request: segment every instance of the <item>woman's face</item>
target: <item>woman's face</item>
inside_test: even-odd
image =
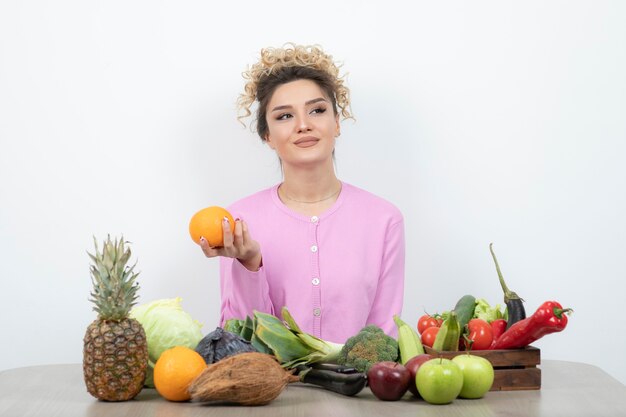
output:
[[[305,167],[331,161],[336,137],[339,133],[339,116],[334,114],[332,104],[330,100],[316,83],[310,80],[297,80],[278,86],[268,104],[266,117],[268,126],[268,133],[265,138],[269,146],[276,151],[283,164]]]

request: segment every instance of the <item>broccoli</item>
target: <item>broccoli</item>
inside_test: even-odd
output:
[[[338,362],[339,364],[352,366],[361,372],[367,372],[372,365],[378,362],[385,361],[396,361],[398,357],[398,345],[395,339],[387,335],[378,327],[374,325],[369,325],[360,330],[358,334],[348,339],[341,350]]]

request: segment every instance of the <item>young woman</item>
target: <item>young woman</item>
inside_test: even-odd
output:
[[[340,115],[350,119],[349,93],[332,58],[318,47],[287,45],[283,48],[269,48],[261,51],[261,59],[244,74],[248,81],[238,102],[245,118],[254,102],[258,103],[256,126],[259,136],[279,157],[284,177],[281,183],[234,203],[228,209],[236,219],[233,234],[224,220],[224,248],[211,248],[205,240],[201,240],[201,248],[207,257],[221,256],[221,323],[230,318],[244,318],[255,310],[277,315],[285,305],[303,330],[325,340],[341,343],[368,324],[375,324],[391,335],[397,334],[392,315],[402,312],[404,276],[404,226],[401,212],[390,203],[370,193],[339,180],[334,172],[334,147],[340,132]]]

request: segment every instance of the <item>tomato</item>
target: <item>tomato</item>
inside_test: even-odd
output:
[[[432,327],[440,327],[442,322],[433,317],[427,314],[420,317],[417,324],[417,328],[420,334],[423,334],[426,329]]]
[[[492,328],[490,324],[484,320],[480,319],[471,319],[468,324],[469,331],[468,338],[474,341],[472,345],[472,350],[484,350],[489,349],[492,343],[493,339],[493,332]]]
[[[429,327],[423,332],[421,336],[422,344],[424,345],[432,348],[432,346],[438,333],[439,329],[439,327]]]

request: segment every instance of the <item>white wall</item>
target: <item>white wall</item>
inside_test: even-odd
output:
[[[225,204],[281,180],[276,157],[236,121],[234,102],[243,85],[240,73],[257,58],[260,48],[290,41],[320,44],[346,64],[357,122],[345,122],[337,152],[339,177],[394,201],[405,213],[408,251],[404,318],[414,324],[421,313],[448,309],[467,292],[496,304],[502,296],[487,245],[493,241],[509,285],[525,298],[530,313],[544,300],[556,299],[576,310],[566,331],[538,341],[544,358],[593,363],[626,384],[626,364],[618,353],[626,350],[626,321],[622,305],[625,291],[626,207],[626,76],[626,3],[618,1],[436,2],[370,2],[356,1],[289,3],[279,1],[243,2],[167,1],[30,1],[0,2],[0,369],[48,363],[81,362],[83,331],[95,317],[88,300],[90,289],[87,250],[92,250],[92,236],[124,235],[132,244],[141,274],[141,302],[181,295],[186,309],[210,331],[217,325],[219,299],[216,261],[205,259],[186,233],[189,217],[200,207]]]

